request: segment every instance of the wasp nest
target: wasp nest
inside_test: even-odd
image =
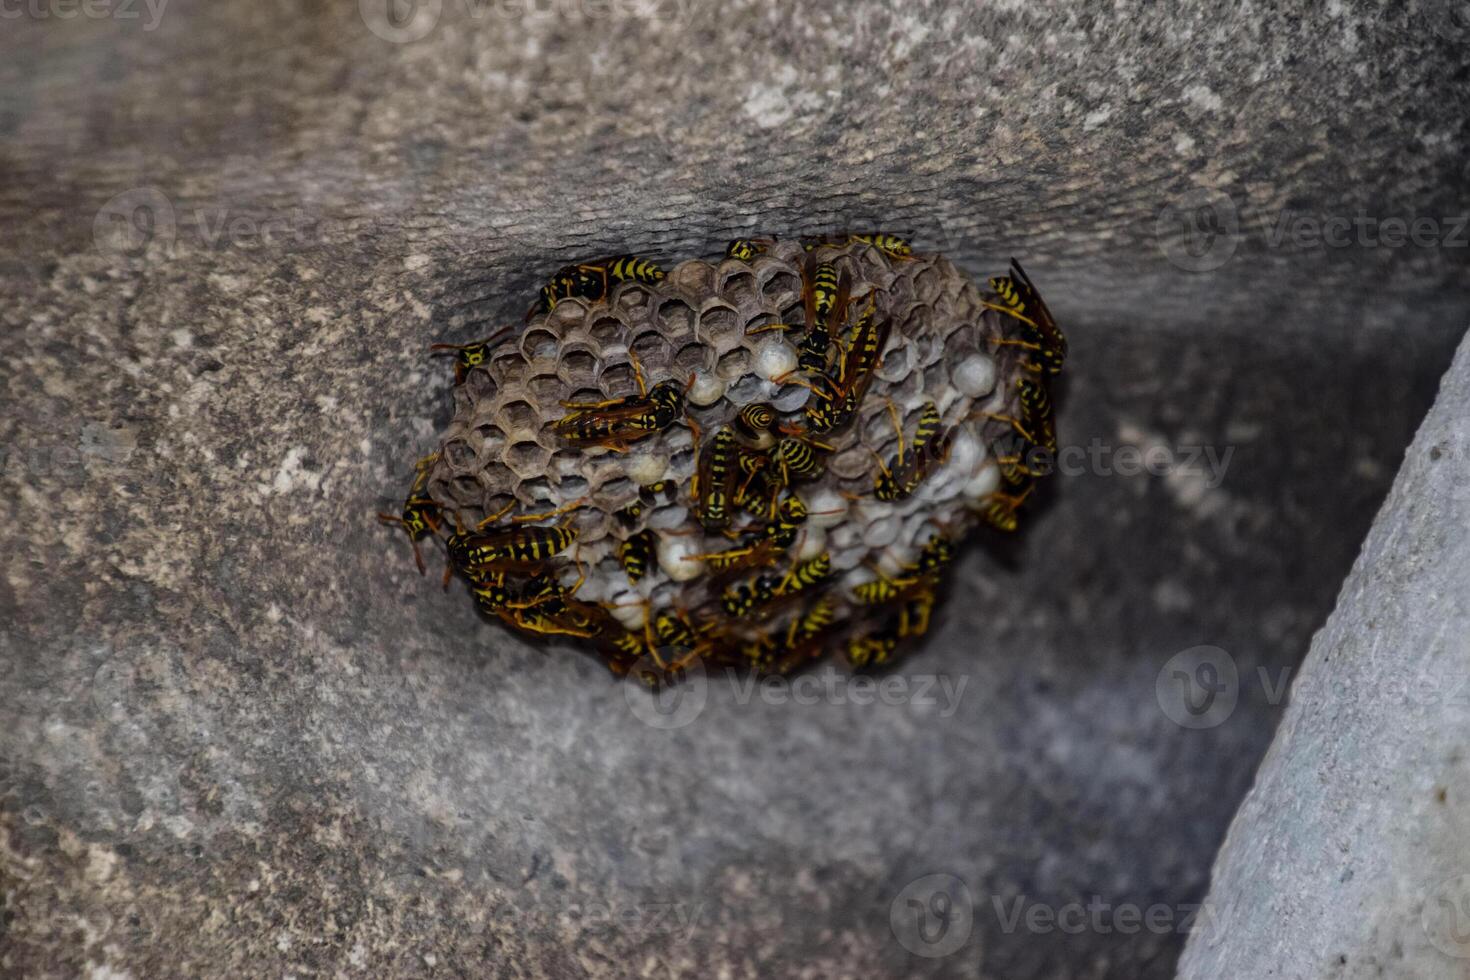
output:
[[[916,254],[891,236],[871,235],[817,243],[737,241],[721,261],[690,260],[666,271],[630,256],[566,268],[547,286],[530,322],[507,338],[458,348],[454,416],[436,451],[423,461],[401,521],[414,539],[437,537],[484,611],[527,633],[585,638],[619,674],[645,658],[654,677],[696,658],[784,671],[831,650],[842,650],[856,666],[879,666],[928,628],[935,590],[960,538],[978,523],[1013,531],[1019,507],[1044,468],[1035,457],[1056,445],[1048,390],[1066,348],[1059,331],[1019,266],[981,290],[941,255]]]

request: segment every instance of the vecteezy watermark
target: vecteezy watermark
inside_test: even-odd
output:
[[[1131,443],[1110,444],[1095,436],[1085,445],[1064,443],[1054,453],[1025,439],[1017,433],[1007,432],[994,441],[992,448],[998,458],[1016,457],[1030,472],[1040,475],[1056,473],[1069,477],[1086,475],[1131,477],[1145,474],[1158,477],[1181,476],[1200,479],[1205,489],[1215,489],[1223,483],[1235,450],[1235,446],[1191,445],[1170,446],[1159,442],[1143,446]]]
[[[1160,935],[1195,933],[1209,939],[1218,937],[1212,907],[1207,903],[1155,903],[1145,906],[1130,902],[1113,902],[1095,894],[1086,902],[1075,901],[1060,904],[1032,901],[1022,894],[1008,901],[998,896],[992,896],[991,903],[1002,933],[1013,934],[1020,930],[1040,936],[1057,932],[1073,935],[1085,933],[1130,935],[1142,932]]]
[[[638,19],[655,22],[687,22],[692,0],[358,0],[359,12],[369,31],[383,40],[400,44],[421,40],[433,32],[447,12],[451,18],[462,18],[471,22],[509,23],[514,21],[553,18],[581,21],[603,21],[615,19]]]
[[[1285,209],[1255,216],[1246,226],[1259,229],[1260,244],[1269,249],[1288,248],[1298,252],[1328,249],[1372,248],[1470,249],[1470,212],[1442,215],[1376,216],[1361,207],[1350,214],[1313,212]],[[1188,272],[1210,272],[1226,264],[1247,237],[1235,199],[1225,191],[1199,188],[1189,191],[1162,207],[1156,219],[1154,233],[1161,251],[1174,266]]]
[[[1422,927],[1433,945],[1445,955],[1459,959],[1470,958],[1470,874],[1462,874],[1441,882],[1425,895],[1420,917]]]
[[[157,29],[169,0],[0,0],[0,20],[13,20],[25,18],[39,21],[50,20],[70,21],[79,18],[93,20],[142,21],[142,31],[150,32]]]
[[[318,241],[345,234],[348,223],[324,219],[303,209],[258,213],[227,207],[201,207],[179,211],[164,192],[151,186],[126,190],[107,201],[96,213],[93,224],[93,243],[103,253],[136,257],[153,256],[172,257],[182,245],[210,249],[272,247]]]
[[[968,887],[964,881],[951,874],[937,873],[923,876],[908,883],[890,902],[890,927],[896,939],[909,953],[928,958],[938,958],[950,955],[964,946],[972,933],[974,921],[974,904]]]
[[[681,902],[667,901],[646,901],[622,904],[594,901],[568,905],[557,914],[558,924],[586,935],[608,935],[619,933],[642,937],[657,935],[672,935],[680,942],[689,942],[703,911],[703,904],[691,906]]]
[[[923,710],[933,710],[943,719],[956,714],[969,680],[968,676],[893,673],[881,676],[847,673],[828,665],[793,677],[778,675],[759,676],[727,669],[722,672],[738,704],[746,705],[753,701],[779,706],[846,705],[910,706]],[[642,722],[659,729],[678,729],[692,723],[706,708],[711,678],[698,659],[673,671],[676,676],[668,680],[651,658],[643,658],[630,671],[623,690],[630,709]],[[665,663],[673,662],[675,653],[662,656]]]
[[[1156,675],[1155,696],[1162,711],[1175,724],[1188,729],[1206,729],[1216,727],[1228,719],[1237,706],[1242,688],[1242,680],[1235,660],[1228,652],[1216,646],[1200,645],[1179,652],[1170,657]],[[1257,666],[1254,675],[1261,688],[1266,703],[1274,707],[1283,701],[1289,689],[1292,667],[1282,667],[1274,674],[1264,666]]]

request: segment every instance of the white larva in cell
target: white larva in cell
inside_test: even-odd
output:
[[[849,501],[835,490],[824,487],[809,494],[805,501],[809,516],[808,525],[819,528],[828,528],[837,526],[845,520],[849,509]]]
[[[1001,482],[999,467],[991,461],[981,467],[977,474],[966,483],[963,490],[964,496],[972,500],[981,500],[998,490]]]
[[[951,376],[953,384],[971,398],[984,396],[994,389],[996,378],[996,367],[994,361],[983,353],[975,352],[964,358],[955,368]]]
[[[826,532],[819,528],[809,528],[805,532],[797,556],[798,560],[803,561],[814,558],[823,553],[827,547],[827,537]]]
[[[639,453],[630,457],[627,464],[627,475],[637,483],[644,486],[651,485],[662,479],[667,470],[668,460],[666,455],[658,455],[650,453]]]
[[[659,537],[657,551],[659,568],[672,579],[680,582],[694,580],[706,571],[706,564],[701,560],[691,560],[690,556],[696,555],[701,553],[691,536],[682,536],[662,533]]]
[[[765,380],[773,382],[775,378],[788,374],[797,367],[797,353],[792,346],[778,338],[763,342],[756,350],[753,368],[756,373]]]
[[[687,396],[688,402],[694,405],[704,407],[715,404],[725,393],[728,384],[713,373],[701,373],[697,374]]]

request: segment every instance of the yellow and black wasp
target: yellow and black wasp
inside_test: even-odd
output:
[[[1019,509],[1034,487],[1033,483],[1028,482],[1020,494],[1009,494],[997,491],[986,496],[980,505],[980,514],[982,519],[993,528],[1008,533],[1017,530],[1019,523]]]
[[[455,385],[463,384],[470,371],[486,361],[493,347],[506,336],[514,332],[515,327],[500,330],[483,340],[464,345],[437,343],[430,345],[430,352],[454,352],[456,356],[455,365]]]
[[[418,543],[423,537],[439,529],[439,508],[433,499],[424,492],[431,464],[439,457],[437,452],[420,459],[415,466],[416,476],[402,507],[400,515],[377,513],[380,522],[400,525],[408,535],[417,567],[421,575],[426,574],[426,567]]]
[[[856,668],[876,667],[886,665],[898,650],[899,640],[895,627],[890,623],[880,628],[856,634],[848,641],[847,654],[849,662]]]
[[[736,472],[738,451],[735,429],[727,424],[717,430],[707,446],[700,446],[698,463],[691,488],[697,516],[705,530],[719,530],[729,525],[731,517],[730,508],[731,485]]]
[[[875,321],[875,301],[870,297],[868,305],[844,339],[836,378],[824,372],[813,374],[809,382],[785,375],[775,379],[780,383],[792,383],[808,388],[812,393],[804,407],[807,428],[815,434],[827,434],[845,428],[856,415],[888,337],[891,324],[889,320]]]
[[[808,256],[803,268],[804,323],[800,325],[805,334],[798,346],[798,369],[818,374],[826,373],[828,367],[833,327],[844,322],[850,295],[851,279],[847,273],[840,273],[833,263],[816,263],[812,256]],[[791,331],[798,328],[795,324],[778,323],[761,325],[750,329],[746,333],[753,334],[771,330]]]
[[[646,529],[631,536],[620,544],[617,552],[618,558],[631,584],[636,584],[651,570],[657,567],[657,535],[652,529]]]
[[[777,416],[775,410],[770,404],[761,402],[748,404],[742,407],[738,413],[733,424],[736,433],[746,445],[761,450],[768,449],[775,439],[771,431],[775,425]]]
[[[874,494],[879,500],[894,501],[908,498],[947,456],[953,430],[944,430],[937,408],[932,401],[923,404],[913,441],[906,447],[896,406],[890,400],[887,407],[898,439],[898,451],[890,464],[886,464],[878,457],[879,472],[874,484]]]
[[[805,241],[804,247],[810,251],[821,245],[844,245],[856,242],[866,244],[879,249],[892,259],[905,260],[912,258],[912,246],[906,239],[893,234],[881,232],[851,233],[814,237]]]
[[[483,572],[537,567],[559,554],[578,540],[579,530],[565,522],[549,526],[521,526],[485,531],[485,527],[497,521],[515,504],[514,500],[505,509],[481,522],[472,532],[458,529],[446,538],[445,543],[451,565],[446,570],[446,585],[451,570],[456,568],[473,578]],[[584,506],[584,502],[578,501],[551,512],[512,518],[514,522],[540,520]]]
[[[693,376],[683,385],[671,380],[660,382],[651,390],[647,389],[636,357],[632,360],[639,395],[586,403],[563,401],[562,406],[572,411],[554,424],[555,432],[572,445],[601,446],[620,452],[626,451],[630,444],[667,428],[684,415],[686,393],[693,380]]]
[[[665,479],[641,486],[637,496],[631,502],[614,512],[614,516],[627,527],[634,526],[647,508],[656,504],[670,502],[677,494],[678,487],[673,481]]]
[[[739,583],[724,590],[721,596],[721,606],[729,616],[737,618],[746,616],[758,606],[769,602],[775,595],[775,591],[782,581],[782,577],[774,573],[767,573],[745,582]]]
[[[775,240],[771,238],[764,238],[750,239],[742,238],[729,241],[725,254],[725,258],[749,262],[758,255],[765,253]]]
[[[541,288],[537,301],[527,313],[526,320],[539,313],[550,313],[561,300],[574,297],[593,303],[603,300],[618,283],[633,281],[648,283],[658,282],[665,277],[664,271],[655,263],[635,255],[618,255],[593,262],[569,265],[562,268]]]
[[[781,486],[789,486],[797,480],[809,479],[817,476],[823,471],[822,453],[831,452],[833,447],[790,430],[776,444],[772,451],[773,470],[779,471]]]
[[[1058,374],[1062,369],[1067,352],[1067,340],[1040,295],[1018,262],[1012,258],[1010,275],[990,278],[991,289],[995,291],[1001,302],[983,304],[1017,320],[1021,325],[1021,336],[1019,340],[999,340],[996,344],[1018,346],[1028,351],[1029,357],[1026,366],[1037,373]]]

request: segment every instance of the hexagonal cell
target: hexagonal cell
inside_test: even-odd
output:
[[[683,346],[674,354],[673,363],[675,373],[680,375],[708,370],[713,356],[713,350],[705,344],[691,343]]]
[[[462,507],[476,507],[482,502],[485,489],[477,478],[473,476],[460,476],[451,481],[448,488],[451,497]]]
[[[626,313],[643,312],[648,308],[652,300],[650,292],[642,283],[623,283],[614,291],[613,304],[618,311]]]
[[[736,347],[720,356],[715,368],[716,374],[723,379],[730,381],[742,377],[749,371],[751,362],[751,352],[743,347]]]
[[[739,308],[744,308],[756,300],[756,283],[754,274],[746,268],[737,267],[724,274],[720,281],[717,291],[729,302]]]
[[[610,345],[623,343],[628,329],[621,320],[610,314],[605,313],[594,318],[590,327],[587,331],[592,340],[604,349]]]
[[[604,368],[600,380],[602,389],[609,393],[609,397],[616,398],[638,395],[638,387],[632,363],[624,362],[612,364]],[[649,386],[649,379],[645,377],[645,386]]]
[[[527,367],[529,362],[516,347],[504,346],[492,353],[489,363],[489,371],[496,384],[502,387],[508,382],[518,378]]]
[[[579,475],[568,475],[562,477],[557,484],[559,492],[566,498],[575,498],[585,496],[591,487],[588,480]]]
[[[584,462],[583,454],[578,450],[566,448],[554,451],[548,463],[548,473],[563,485],[570,479],[574,477],[580,477]]]
[[[457,438],[448,441],[444,444],[441,451],[448,465],[456,471],[463,471],[477,464],[477,455],[467,441],[462,438]]]
[[[522,480],[518,490],[518,495],[521,500],[538,504],[552,504],[556,499],[551,483],[545,476]]]
[[[566,382],[556,374],[538,374],[527,380],[527,389],[538,404],[544,407],[557,405],[560,399],[564,398],[568,389]]]
[[[698,294],[710,291],[716,269],[708,263],[700,260],[690,260],[677,265],[667,273],[666,282],[668,286],[691,294]]]
[[[708,302],[701,308],[697,336],[707,343],[716,343],[721,339],[740,332],[742,328],[742,320],[734,308],[718,300],[713,300]]]
[[[638,488],[632,480],[625,477],[616,477],[603,483],[595,492],[596,502],[602,508],[610,512],[615,510],[629,503],[638,496]]]
[[[524,399],[518,398],[501,404],[495,412],[498,424],[507,432],[533,432],[541,428],[542,418],[540,412]]]
[[[892,383],[899,381],[907,376],[911,368],[913,358],[908,343],[897,347],[890,345],[884,353],[880,364],[874,369],[874,375],[883,380]]]
[[[761,281],[760,292],[769,304],[778,305],[797,301],[801,293],[802,285],[799,276],[786,271],[773,270]]]
[[[743,406],[752,402],[764,400],[769,386],[762,378],[755,374],[748,374],[741,377],[729,386],[726,397],[734,404]]]
[[[520,441],[510,446],[504,453],[504,463],[522,480],[542,476],[546,471],[546,465],[550,458],[551,452],[534,441]]]
[[[918,300],[927,304],[933,304],[938,297],[942,284],[942,276],[937,270],[931,267],[919,271],[913,278],[915,294]]]
[[[558,373],[564,384],[569,388],[587,387],[596,385],[600,364],[599,360],[590,349],[583,345],[569,346],[564,349],[559,361]]]
[[[666,299],[659,304],[657,312],[657,324],[663,335],[671,337],[677,337],[693,332],[696,318],[695,310],[680,299]]]
[[[488,401],[493,399],[498,390],[498,386],[489,373],[482,368],[477,367],[469,373],[459,390],[463,390],[473,402]]]
[[[630,346],[631,353],[639,359],[645,373],[645,381],[650,388],[665,377],[670,360],[671,344],[655,331],[649,330],[639,334]]]
[[[560,346],[560,335],[549,328],[533,325],[523,332],[518,346],[522,354],[528,362],[537,360],[554,358]]]

